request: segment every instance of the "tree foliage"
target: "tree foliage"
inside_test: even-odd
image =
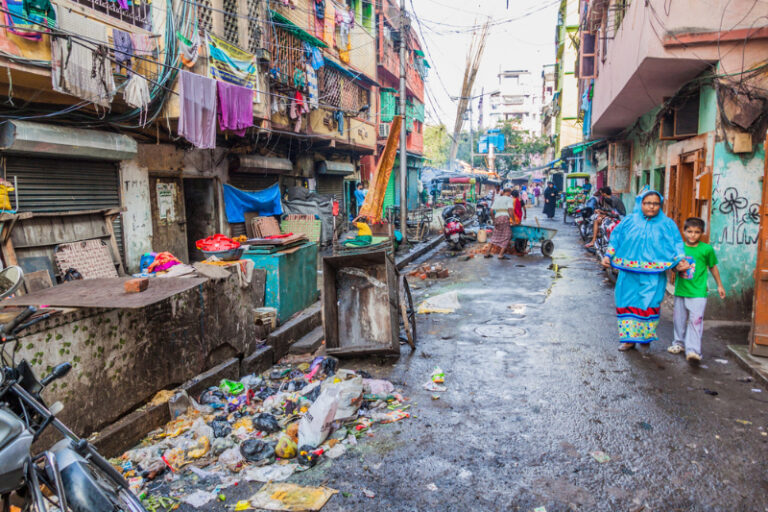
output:
[[[543,154],[549,145],[548,140],[544,137],[536,137],[521,129],[517,120],[502,122],[497,126],[505,136],[506,146],[502,153],[511,153],[511,156],[498,156],[495,162],[497,170],[502,174],[509,171],[523,169],[530,167],[534,156]],[[424,135],[424,152],[429,165],[440,168],[447,168],[451,142],[451,138],[444,124],[436,126],[425,126]],[[471,156],[470,132],[462,131],[459,135],[457,159],[470,162]],[[487,167],[487,155],[476,155],[473,163],[478,167]],[[476,149],[481,133],[472,132],[472,142]]]

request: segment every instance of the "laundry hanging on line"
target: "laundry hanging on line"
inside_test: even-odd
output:
[[[178,127],[178,133],[198,148],[213,149],[216,145],[216,109],[217,91],[216,80],[182,70],[179,74],[180,92],[180,109]]]
[[[231,130],[237,135],[242,137],[245,136],[247,128],[253,126],[253,98],[254,94],[253,90],[241,86],[220,81],[217,81],[218,111],[219,127],[223,130]]]

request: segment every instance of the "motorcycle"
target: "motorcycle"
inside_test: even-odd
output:
[[[140,501],[131,491],[129,485],[117,470],[85,439],[81,439],[55,416],[64,408],[59,401],[49,408],[39,394],[50,384],[65,376],[72,368],[70,363],[59,364],[39,382],[29,362],[22,360],[16,365],[15,355],[19,348],[18,333],[49,317],[50,312],[34,317],[37,308],[29,307],[8,323],[0,326],[0,504],[2,512],[9,511],[13,505],[26,512],[146,512]],[[0,271],[0,299],[9,296],[17,290],[23,280],[23,273],[19,267],[12,266]],[[47,450],[37,454],[31,453],[32,445],[49,426],[55,428],[64,438]],[[11,346],[10,361],[6,349]]]
[[[591,239],[593,231],[593,226],[596,216],[592,207],[582,206],[574,211],[574,221],[576,226],[583,241],[587,241]]]
[[[479,225],[482,226],[491,225],[491,215],[490,211],[491,205],[491,201],[489,197],[481,198],[477,203],[477,217]]]
[[[452,216],[445,219],[443,230],[444,237],[449,246],[453,250],[462,250],[466,242],[465,235],[465,229],[460,219],[456,216]]]
[[[610,237],[612,232],[615,228],[620,223],[621,219],[618,214],[611,212],[602,212],[606,215],[601,223],[598,232],[598,236],[595,243],[595,252],[600,262],[605,257],[610,243]],[[618,270],[610,266],[606,271],[610,280],[615,283],[618,277]]]

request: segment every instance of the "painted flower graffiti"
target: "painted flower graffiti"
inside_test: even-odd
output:
[[[718,211],[725,215],[729,215],[731,219],[731,226],[726,226],[723,230],[723,242],[730,244],[748,244],[755,243],[757,239],[756,235],[753,236],[746,232],[749,225],[759,224],[760,220],[760,205],[754,203],[750,205],[749,200],[745,197],[741,196],[737,188],[733,187],[727,187],[720,198]]]

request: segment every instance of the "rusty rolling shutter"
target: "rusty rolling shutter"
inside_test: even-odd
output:
[[[18,201],[17,210],[21,212],[61,212],[79,210],[90,210],[120,207],[120,182],[117,162],[89,160],[74,160],[8,155],[6,161],[6,178],[12,182],[16,177],[18,188]],[[115,235],[121,257],[124,261],[123,238],[121,217],[117,216],[114,225]]]

